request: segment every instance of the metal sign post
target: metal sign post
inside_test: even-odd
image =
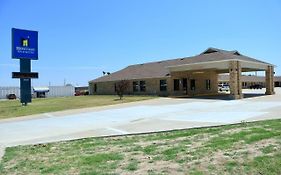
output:
[[[26,107],[27,103],[31,103],[32,99],[31,98],[31,79],[29,78],[20,78],[20,89],[21,103],[25,105]],[[20,59],[20,72],[23,73],[29,73],[31,70],[31,60]]]
[[[13,28],[12,31],[12,58],[20,59],[20,72],[13,72],[12,74],[12,78],[20,78],[20,87],[21,103],[26,106],[28,104],[26,103],[31,103],[32,99],[31,88],[31,78],[38,78],[38,73],[34,72],[31,72],[31,60],[38,60],[38,33],[37,31],[33,31],[17,29]]]

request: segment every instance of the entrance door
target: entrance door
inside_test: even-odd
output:
[[[195,79],[191,79],[190,82],[190,89],[194,91],[195,89]]]
[[[187,95],[187,78],[183,78],[183,90],[186,95]]]

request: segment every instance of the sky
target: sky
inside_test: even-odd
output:
[[[277,76],[281,74],[281,0],[257,0],[253,1],[237,0],[152,0],[79,0],[50,0],[46,1],[30,0],[0,0],[0,86],[19,86],[19,79],[11,79],[11,72],[19,72],[19,59],[11,59],[11,28],[34,30],[39,32],[39,59],[32,62],[32,72],[39,72],[39,79],[32,79],[32,86],[62,85],[70,83],[75,86],[85,86],[91,80],[101,76],[103,71],[110,72],[115,72],[129,65],[196,55],[201,53],[209,47],[214,47],[227,50],[237,50],[242,54],[259,59],[276,65],[275,71]]]

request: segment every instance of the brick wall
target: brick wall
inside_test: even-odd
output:
[[[182,80],[183,78],[187,78],[187,95],[191,95],[208,94],[217,94],[218,90],[218,74],[214,71],[196,71],[192,72],[187,71],[183,72],[175,72],[171,73],[172,85],[172,89],[170,93],[174,95],[184,95],[185,93],[181,87],[180,90],[181,91],[173,91],[173,85],[174,87],[173,80],[174,79],[180,79],[181,81],[180,87],[181,85],[182,87]],[[210,90],[207,90],[206,87],[206,80],[210,80],[211,85]],[[194,79],[195,81],[195,90],[191,90],[191,79]]]
[[[145,79],[127,80],[129,81],[129,85],[128,90],[124,93],[126,94],[133,95],[151,95],[168,96],[168,90],[166,91],[160,91],[160,80],[168,80],[168,78],[151,78],[149,79]],[[111,81],[113,82],[103,82],[91,83],[89,84],[90,90],[90,94],[111,95],[112,95],[116,94],[115,89],[115,81]],[[133,89],[133,82],[136,81],[138,82],[138,85],[140,81],[145,81],[146,90],[144,92],[140,91],[140,88],[138,88],[138,91],[134,92]],[[94,90],[94,85],[95,83],[97,87],[97,91],[95,93]]]
[[[185,71],[187,72],[175,72],[171,73],[171,77],[161,78],[151,78],[143,79],[129,80],[129,87],[125,94],[136,95],[153,95],[164,96],[185,95],[186,92],[183,89],[182,85],[183,81],[182,79],[185,78],[187,79],[187,95],[210,94],[217,94],[218,88],[218,74],[214,71],[195,72],[191,72]],[[107,95],[112,94],[110,95],[116,94],[115,89],[115,82],[103,82],[91,83],[89,84],[90,90],[90,94],[98,94],[103,95],[101,94]],[[145,92],[138,91],[136,92],[133,91],[133,81],[145,81],[146,87]],[[160,80],[166,80],[167,84],[167,91],[160,91]],[[180,91],[174,91],[174,79],[180,79]],[[195,78],[195,90],[190,90],[190,80]],[[209,90],[206,89],[206,80],[211,80],[211,89]],[[97,87],[97,92],[94,92],[94,83]]]

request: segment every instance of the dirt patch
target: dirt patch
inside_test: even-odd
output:
[[[224,171],[224,168],[227,163],[233,161],[242,163],[244,162],[251,161],[256,157],[264,155],[261,150],[261,149],[271,145],[275,146],[276,149],[280,149],[280,146],[275,139],[266,139],[252,144],[248,144],[238,143],[230,150],[224,150],[226,151],[219,150],[215,152],[209,153],[205,156],[202,157],[198,160],[192,160],[186,164],[186,167],[193,167],[195,166],[200,170],[207,173],[209,168],[208,165],[214,165],[218,171]]]
[[[238,133],[242,131],[250,131],[251,128],[239,127],[241,128],[234,128],[226,130],[219,134],[233,134]]]
[[[252,130],[252,127],[246,126],[245,127],[233,128],[227,129],[219,133],[201,133],[185,137],[181,136],[173,138],[154,140],[146,140],[145,138],[141,137],[135,142],[127,147],[110,148],[110,151],[119,152],[124,152],[124,159],[116,171],[117,173],[126,174],[151,174],[155,173],[170,174],[184,174],[195,167],[198,171],[206,172],[210,171],[210,168],[215,167],[219,172],[223,172],[227,166],[233,162],[238,164],[242,162],[247,162],[253,160],[255,157],[263,155],[262,149],[270,145],[279,146],[275,139],[269,139],[263,140],[250,144],[246,144],[242,141],[235,143],[231,149],[214,151],[204,147],[205,143],[215,137],[222,135],[231,135],[243,131],[247,132]],[[173,160],[165,160],[165,155],[163,154],[167,149],[171,150],[176,149],[180,149]],[[135,170],[128,170],[128,165],[133,161],[135,161],[137,165]],[[143,151],[148,147],[148,152]],[[261,127],[255,126],[255,128],[263,128]],[[114,139],[123,139],[118,137]],[[131,149],[135,146],[135,150]],[[151,147],[151,153],[149,150]]]
[[[155,161],[157,162],[149,163],[145,162],[141,162],[139,165],[139,169],[138,170],[134,172],[134,174],[138,174],[140,175],[155,172],[161,172],[167,174],[185,174],[182,172],[183,173],[178,172],[181,170],[181,166],[178,164],[174,162],[168,161]]]

